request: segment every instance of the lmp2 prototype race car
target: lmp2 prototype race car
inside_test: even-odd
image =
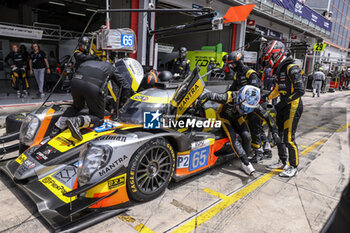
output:
[[[198,128],[194,127],[184,128],[147,127],[145,115],[150,112],[149,122],[156,124],[154,118],[173,114],[180,119],[190,112],[194,103],[204,90],[205,84],[196,70],[181,83],[160,84],[158,87],[145,90],[132,96],[121,109],[116,120],[106,119],[102,126],[92,129],[82,129],[83,140],[79,141],[73,138],[68,129],[52,138],[48,136],[53,125],[57,119],[68,105],[56,105],[44,108],[34,114],[29,114],[21,128],[21,144],[22,151],[25,143],[30,146],[18,158],[2,163],[1,169],[35,202],[40,213],[55,230],[62,230],[70,226],[71,221],[81,228],[86,227],[113,215],[120,213],[125,208],[135,203],[154,199],[164,191],[172,179],[176,181],[201,172],[232,156],[232,150],[228,139],[221,128]],[[214,126],[213,121],[218,104],[207,102],[203,107],[205,117],[204,121],[211,121],[210,126]]]

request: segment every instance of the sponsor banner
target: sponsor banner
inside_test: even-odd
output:
[[[43,31],[34,29],[18,27],[3,25],[0,24],[0,35],[2,36],[15,37],[20,38],[33,39],[40,40],[42,39]]]
[[[159,44],[158,45],[158,52],[168,53],[172,53],[174,48],[174,46],[170,46]]]
[[[256,64],[257,62],[257,52],[249,51],[244,51],[244,63],[249,63]]]
[[[263,36],[267,36],[271,37],[275,39],[282,40],[283,36],[283,34],[281,33],[267,28],[259,25],[256,25],[255,31],[260,33]]]
[[[332,25],[331,21],[325,18],[324,17],[302,3],[302,0],[287,0],[289,1],[283,0],[272,0],[272,2],[288,10],[301,17],[310,21],[316,25],[328,31],[331,31]]]

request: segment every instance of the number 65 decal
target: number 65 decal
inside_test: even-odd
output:
[[[133,35],[121,34],[121,46],[132,47],[133,47]]]
[[[190,171],[195,170],[207,165],[208,163],[209,150],[209,146],[206,147],[202,148],[201,148],[191,151],[190,156],[189,172]]]

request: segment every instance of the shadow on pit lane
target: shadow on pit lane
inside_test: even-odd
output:
[[[46,230],[50,232],[54,232],[54,231],[51,227],[39,213],[37,209],[37,207],[31,199],[7,176],[4,172],[0,171],[0,180],[6,187],[21,203],[29,212],[32,216],[36,218],[46,229]],[[2,229],[1,232],[10,232],[15,231],[15,229],[28,222],[28,218],[14,226],[10,227],[6,229]]]
[[[237,158],[233,158],[235,159],[230,158],[228,161],[224,162],[198,174],[192,176],[182,180],[178,181],[177,182],[173,181],[169,184],[167,188],[170,190],[174,190],[182,186],[190,183],[196,180],[206,176],[215,176],[221,173],[238,178],[239,178],[242,184],[243,185],[244,185],[251,181],[255,177],[245,175],[241,169],[240,165],[241,163],[239,159]],[[237,171],[241,171],[239,175]]]

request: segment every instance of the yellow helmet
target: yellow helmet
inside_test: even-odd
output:
[[[318,70],[320,71],[323,71],[323,68],[321,67],[320,66]]]

